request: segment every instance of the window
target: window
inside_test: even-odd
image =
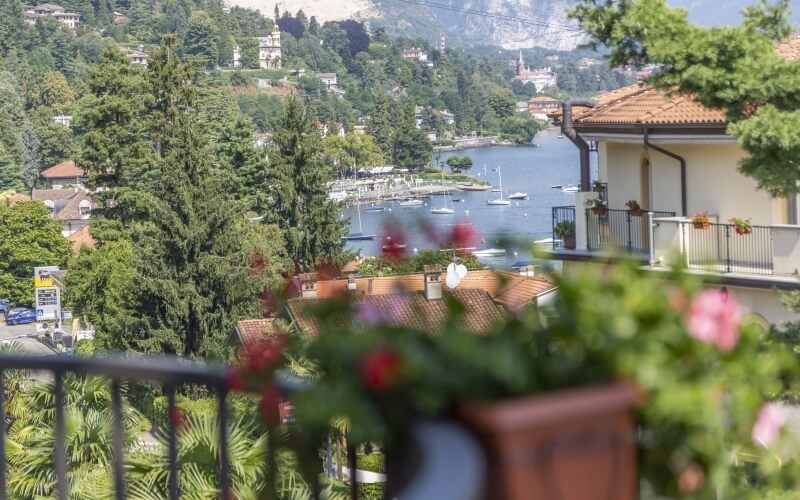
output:
[[[79,205],[79,210],[81,218],[89,218],[91,211],[91,202],[87,200],[82,200]]]

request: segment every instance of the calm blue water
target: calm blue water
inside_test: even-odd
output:
[[[425,200],[426,205],[418,207],[400,207],[397,202],[383,202],[387,210],[380,212],[361,212],[363,233],[377,235],[376,240],[348,242],[348,248],[361,251],[364,255],[378,255],[384,242],[380,241],[383,225],[394,218],[405,228],[408,235],[408,251],[433,247],[420,230],[421,218],[426,219],[435,225],[439,234],[449,234],[454,223],[468,221],[475,226],[483,242],[478,244],[478,249],[498,247],[507,249],[506,257],[484,260],[491,267],[506,268],[517,260],[531,260],[530,247],[533,241],[551,237],[551,206],[574,204],[573,195],[548,187],[552,184],[579,184],[579,160],[577,150],[568,139],[558,139],[558,130],[552,129],[539,133],[533,141],[541,147],[500,147],[476,149],[442,154],[441,161],[453,154],[470,156],[475,164],[469,173],[483,179],[483,166],[486,165],[488,181],[495,187],[498,183],[497,173],[491,170],[501,166],[504,196],[511,192],[520,191],[529,193],[529,200],[512,200],[511,206],[486,206],[486,200],[498,197],[500,193],[455,191],[450,196],[464,200],[452,204],[455,215],[435,215],[430,213],[431,208],[444,205],[444,196],[434,196]],[[358,220],[355,208],[346,208],[343,215],[351,219],[351,232],[358,232]],[[500,239],[513,239],[514,244]]]

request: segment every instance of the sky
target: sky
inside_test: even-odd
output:
[[[669,4],[675,6],[682,6],[688,8],[690,13],[690,17],[693,21],[706,26],[721,25],[729,25],[738,24],[741,20],[740,12],[746,6],[754,4],[756,0],[668,0]],[[792,11],[791,21],[797,25],[800,25],[800,0],[790,0],[789,4]]]

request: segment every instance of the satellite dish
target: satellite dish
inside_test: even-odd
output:
[[[456,288],[467,274],[468,270],[463,264],[450,263],[447,268],[446,278],[445,282],[448,288],[452,289]]]

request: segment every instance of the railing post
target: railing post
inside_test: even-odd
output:
[[[556,240],[557,238],[555,233],[556,221],[557,207],[551,207],[551,229],[552,247],[554,251],[557,247]]]
[[[626,211],[625,215],[626,219],[627,229],[627,246],[628,252],[632,252],[633,247],[632,243],[631,226],[631,218],[630,211]]]
[[[0,446],[0,496],[3,500],[7,497],[6,488],[6,481],[5,466],[6,462],[5,457],[5,446],[6,424],[5,385],[5,373],[0,370],[0,420]]]
[[[112,400],[113,422],[113,461],[115,492],[115,498],[118,500],[124,500],[126,497],[125,493],[124,472],[123,452],[124,446],[124,425],[123,418],[121,388],[119,380],[115,379],[112,382]]]
[[[726,252],[725,260],[726,264],[726,272],[731,272],[731,266],[730,243],[731,245],[730,236],[730,225],[726,224],[723,226],[724,230],[726,245],[725,244]]]
[[[64,372],[59,370],[54,373],[55,378],[54,382],[55,426],[55,465],[57,496],[58,500],[67,500],[68,496],[67,467],[66,440],[65,415]]]

